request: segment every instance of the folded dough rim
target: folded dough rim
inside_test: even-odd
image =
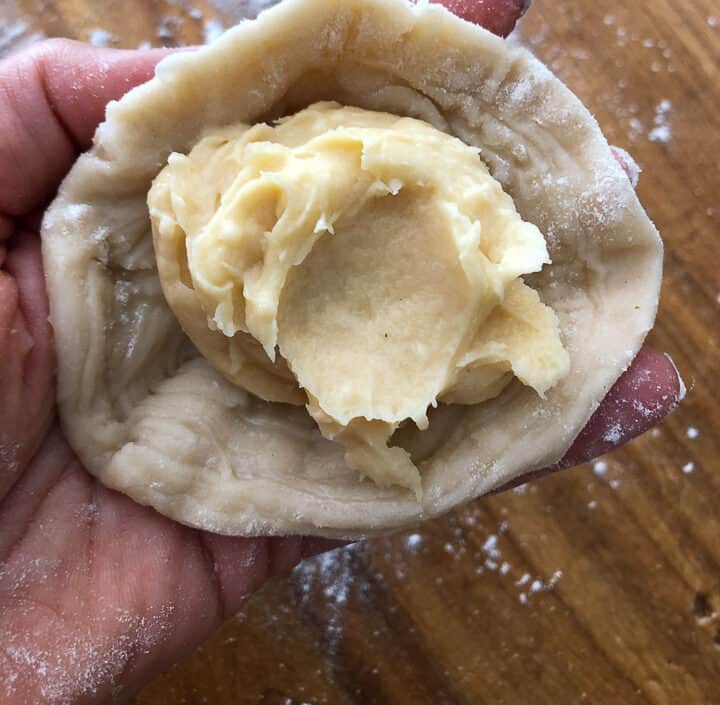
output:
[[[78,159],[47,213],[43,225],[43,254],[58,355],[58,398],[63,429],[81,460],[103,483],[183,523],[220,533],[248,535],[310,534],[353,539],[410,526],[485,493],[526,472],[553,463],[563,455],[609,389],[635,356],[655,319],[662,275],[662,243],[591,114],[559,80],[528,52],[454,16],[439,5],[398,0],[287,0],[251,21],[241,23],[208,47],[171,56],[161,62],[153,79],[109,105],[91,150]],[[480,148],[483,159],[514,199],[522,217],[538,225],[547,238],[553,264],[529,280],[558,314],[572,366],[570,375],[543,398],[515,383],[497,399],[475,407],[448,407],[437,413],[438,447],[420,464],[425,492],[421,505],[404,489],[376,487],[345,467],[340,450],[320,437],[302,411],[262,403],[224,381],[190,345],[164,301],[157,276],[146,198],[151,183],[172,151],[187,152],[208,127],[274,118],[320,99],[420,117]]]

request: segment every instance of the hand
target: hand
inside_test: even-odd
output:
[[[9,704],[94,702],[130,695],[161,670],[194,648],[269,577],[285,574],[304,557],[338,544],[294,537],[269,539],[229,538],[187,528],[102,486],[83,469],[63,438],[54,418],[54,355],[37,231],[40,214],[79,152],[87,149],[107,102],[149,78],[164,51],[128,52],[96,49],[63,40],[43,43],[0,63],[0,311],[0,633],[0,701]],[[677,404],[680,382],[669,360],[645,349],[609,396],[569,454],[566,464],[582,461],[610,446],[628,440],[659,420]],[[478,4],[447,1],[457,12],[504,33],[513,27],[523,0],[486,0]],[[640,415],[626,399],[642,401],[653,413]],[[619,439],[603,430],[618,425]]]

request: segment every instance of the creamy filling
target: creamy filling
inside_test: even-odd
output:
[[[499,395],[514,376],[542,396],[568,372],[569,358],[561,342],[557,317],[522,280],[522,275],[539,271],[550,259],[540,230],[521,219],[512,201],[479,158],[477,150],[419,120],[321,102],[275,124],[241,125],[215,130],[203,137],[187,156],[174,154],[149,191],[149,202],[161,280],[171,307],[195,344],[228,379],[267,401],[304,403],[324,436],[345,446],[347,464],[380,485],[399,485],[421,494],[421,475],[404,449],[390,445],[393,432],[405,421],[426,429],[428,409],[440,403],[476,404]],[[190,291],[188,296],[171,295],[179,285]]]

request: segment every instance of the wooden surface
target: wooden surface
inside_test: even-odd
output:
[[[572,0],[537,0],[522,25],[522,37],[592,107],[611,140],[631,151],[644,169],[638,191],[667,242],[666,278],[658,325],[650,342],[673,355],[690,388],[685,404],[661,428],[596,464],[541,481],[519,491],[480,502],[410,533],[361,545],[308,563],[287,580],[269,586],[191,658],[146,688],[136,705],[255,704],[501,704],[702,705],[720,703],[720,373],[720,13],[717,0]],[[3,0],[0,22],[26,21],[5,44],[28,41],[34,32],[78,37],[132,48],[145,40],[157,44],[197,43],[218,28],[209,1]],[[247,3],[222,1],[223,7],[239,13]]]

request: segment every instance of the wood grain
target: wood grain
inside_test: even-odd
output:
[[[709,705],[720,702],[720,361],[720,169],[720,8],[715,0],[642,0],[634,3],[537,0],[522,26],[522,37],[588,104],[613,142],[631,151],[643,168],[639,194],[664,235],[667,248],[665,286],[653,345],[672,354],[689,385],[689,394],[681,409],[658,429],[592,467],[583,467],[472,505],[410,533],[357,546],[307,563],[288,580],[270,584],[195,654],[146,688],[135,705],[256,704],[493,704]],[[206,2],[19,0],[10,9],[34,31],[87,39],[97,27],[113,33],[116,46],[202,42],[207,20],[223,17]],[[188,13],[193,6],[203,13],[193,18]]]

